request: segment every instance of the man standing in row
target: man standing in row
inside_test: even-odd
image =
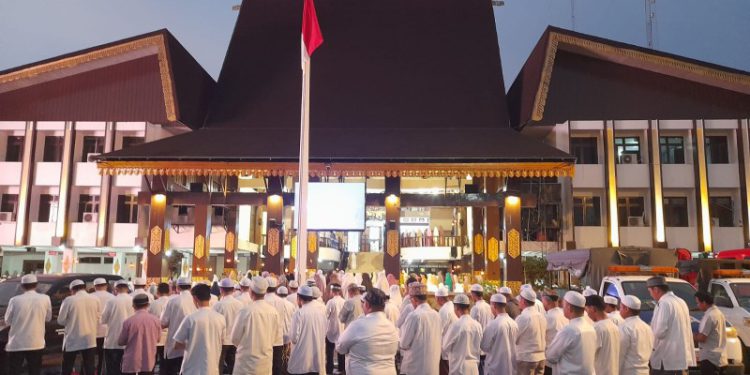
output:
[[[152,375],[156,360],[152,354],[154,353],[162,331],[161,324],[158,318],[152,314],[148,312],[149,306],[148,296],[144,294],[138,294],[133,299],[134,314],[123,322],[122,329],[118,338],[118,345],[126,348],[123,355],[121,369],[123,374]],[[109,375],[109,371],[105,374]]]
[[[449,294],[447,289],[445,287],[441,287],[435,292],[436,301],[439,307],[438,313],[441,321],[441,337],[444,337],[450,325],[454,322],[458,320],[454,307],[454,303],[448,298]],[[445,353],[441,352],[440,367],[440,375],[447,375],[449,371],[448,359]]]
[[[363,311],[362,312],[361,292],[358,284],[352,283],[347,287],[348,297],[343,306],[339,315],[340,320],[344,325],[345,330],[350,323],[362,315]]]
[[[563,310],[559,306],[559,298],[558,294],[546,293],[542,297],[542,302],[546,311],[545,318],[547,326],[546,331],[546,341],[544,342],[548,348],[552,341],[559,331],[563,329],[570,321],[565,317]],[[545,366],[545,374],[551,374],[551,367],[548,365]]]
[[[116,283],[117,295],[105,305],[102,313],[101,322],[108,325],[108,332],[104,341],[105,367],[107,375],[113,375],[120,374],[120,370],[124,351],[124,346],[119,345],[118,341],[122,327],[124,321],[134,314],[133,298],[128,294],[128,286],[126,281],[121,280]]]
[[[605,305],[605,311],[607,315],[617,327],[624,321],[620,314],[618,304],[618,298],[608,295],[603,297]]]
[[[654,349],[650,359],[652,373],[657,375],[664,374],[685,374],[690,366],[696,366],[696,361],[692,343],[692,332],[690,321],[689,310],[686,303],[671,291],[664,277],[656,276],[648,279],[647,284],[648,290],[651,296],[656,303],[651,324],[654,335]]]
[[[157,287],[157,297],[148,307],[148,312],[150,313],[158,319],[160,319],[163,312],[170,297],[170,288],[168,283],[160,283]],[[157,358],[161,367],[164,356],[164,348],[167,337],[167,330],[163,328],[156,348]]]
[[[113,299],[114,295],[107,290],[108,286],[107,280],[103,278],[96,278],[93,283],[95,291],[91,294],[99,300],[102,307],[103,308],[109,300]],[[98,374],[104,373],[103,369],[104,355],[103,349],[104,339],[107,334],[107,325],[102,323],[98,327],[96,342],[97,344],[97,363],[96,370]]]
[[[653,334],[650,326],[640,319],[641,301],[635,296],[629,295],[622,298],[620,309],[620,314],[624,318],[623,323],[619,326],[620,338],[620,361],[619,375],[649,375],[649,359],[651,355],[653,347]]]
[[[290,280],[288,284],[289,293],[286,298],[287,300],[296,306],[297,306],[297,293],[299,285],[297,281],[293,280]]]
[[[49,296],[35,292],[39,281],[33,273],[21,277],[21,287],[24,292],[10,299],[4,317],[5,323],[10,326],[5,350],[7,354],[10,374],[21,374],[24,361],[27,365],[27,374],[32,375],[40,375],[43,351],[45,347],[45,323],[51,321],[52,315],[51,302]]]
[[[174,336],[183,320],[188,315],[196,311],[196,307],[190,290],[191,286],[190,278],[182,277],[177,280],[178,289],[181,290],[179,294],[169,299],[160,320],[163,328],[168,328],[167,340],[165,348],[165,354],[164,367],[159,369],[166,375],[178,375],[183,361],[184,351],[182,348],[176,346]]]
[[[505,297],[507,302],[506,307],[506,311],[509,316],[515,320],[519,314],[520,316],[521,310],[518,302],[513,296],[512,291],[508,286],[503,286],[498,289],[498,293],[503,295]]]
[[[144,277],[138,277],[133,281],[134,289],[130,296],[133,297],[139,294],[146,294],[149,299],[149,303],[152,303],[155,297],[145,289],[148,280]]]
[[[543,375],[545,363],[545,342],[546,322],[545,317],[536,309],[536,294],[531,288],[521,289],[519,301],[522,312],[516,319],[518,327],[518,334],[516,343],[517,347],[517,373],[520,375]]]
[[[699,364],[702,375],[717,375],[721,372],[721,368],[728,365],[727,357],[725,352],[726,344],[726,323],[724,315],[714,304],[714,299],[712,295],[706,292],[697,292],[695,297],[698,307],[704,313],[699,326],[698,332],[694,334],[694,339],[699,345],[700,350],[699,355],[700,360]]]
[[[264,297],[267,291],[268,283],[264,278],[254,276],[250,292],[251,302],[241,309],[231,333],[232,342],[237,348],[233,374],[248,374],[271,375],[273,367],[273,346],[276,339],[281,333],[281,320],[276,309],[265,301]]]
[[[459,319],[450,325],[442,341],[442,352],[447,359],[449,366],[449,375],[477,375],[480,373],[479,368],[479,363],[481,352],[480,348],[483,328],[469,313],[470,305],[469,297],[464,294],[457,294],[453,301],[455,312]]]
[[[65,330],[63,345],[63,352],[62,375],[71,375],[76,358],[80,354],[83,362],[82,371],[83,375],[93,375],[95,367],[96,336],[102,308],[98,299],[90,295],[86,291],[85,283],[79,279],[71,281],[69,288],[71,295],[63,300],[57,321]]]
[[[412,282],[409,286],[410,301],[413,307],[413,311],[409,315],[401,328],[399,347],[403,350],[403,357],[400,370],[401,374],[412,375],[433,375],[438,373],[439,362],[441,351],[441,328],[440,318],[437,312],[433,310],[427,302],[427,286],[419,282]]]
[[[480,347],[486,354],[485,367],[484,372],[489,375],[515,375],[516,353],[516,343],[518,332],[518,324],[506,313],[507,299],[503,294],[496,294],[491,297],[490,302],[493,313],[495,318],[484,330]]]
[[[298,302],[300,309],[294,313],[291,326],[291,341],[293,346],[291,352],[287,369],[290,375],[309,374],[317,374],[325,371],[325,347],[326,319],[325,312],[317,307],[312,302],[315,298],[311,286],[301,286],[298,291]]]
[[[210,304],[211,299],[210,286],[200,283],[192,288],[191,293],[197,310],[185,317],[174,335],[175,348],[184,350],[184,358],[179,372],[183,375],[219,375],[219,361],[226,328],[223,316],[211,309]]]
[[[330,298],[326,304],[326,316],[327,320],[326,341],[326,374],[333,374],[334,368],[334,358],[335,348],[338,342],[339,337],[344,330],[344,326],[339,319],[339,315],[345,302],[341,295],[341,286],[337,283],[330,284],[332,298]],[[340,373],[344,373],[344,366],[345,356],[342,354],[338,354],[338,367]]]
[[[236,349],[231,340],[231,330],[235,323],[240,310],[244,307],[243,303],[233,297],[234,287],[234,283],[231,279],[225,278],[219,282],[221,298],[218,302],[213,305],[212,309],[224,317],[226,330],[224,338],[221,352],[219,365],[221,374],[231,373],[234,367]]]
[[[564,312],[570,323],[558,333],[546,351],[546,359],[550,363],[555,375],[589,375],[595,373],[596,332],[585,316],[586,297],[576,291],[568,291],[564,297]]]
[[[586,305],[585,309],[589,317],[594,323],[594,328],[596,335],[595,370],[597,374],[616,373],[619,369],[619,351],[620,343],[619,330],[613,321],[606,314],[603,298],[597,295],[586,297]]]

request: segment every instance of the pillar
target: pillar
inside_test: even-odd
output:
[[[493,281],[497,282],[501,280],[501,267],[500,250],[499,246],[500,242],[500,208],[496,206],[486,206],[484,214],[484,235],[486,239],[486,266],[485,279],[488,281]],[[486,193],[496,195],[500,190],[499,178],[487,178],[486,185]]]
[[[28,237],[30,224],[29,215],[31,196],[31,189],[34,172],[35,160],[36,130],[36,122],[27,121],[25,125],[24,142],[21,177],[18,198],[18,204],[16,220],[15,245],[20,246],[28,244]]]
[[[104,247],[108,246],[109,223],[110,211],[111,190],[112,176],[108,174],[101,174],[100,193],[96,245],[99,247]],[[114,150],[115,132],[115,122],[107,122],[105,125],[105,134],[104,153],[108,153]]]
[[[709,253],[712,251],[712,244],[711,221],[709,205],[709,185],[707,177],[707,160],[705,147],[704,120],[694,120],[694,164],[696,183],[696,199],[698,210],[698,228],[699,250]]]
[[[618,247],[620,243],[619,234],[619,226],[617,194],[616,161],[616,156],[614,141],[614,121],[604,121],[605,166],[606,176],[605,182],[606,190],[607,224],[608,224],[608,245],[612,247]]]
[[[750,242],[750,128],[749,119],[743,119],[739,121],[737,133],[739,156],[738,158],[740,166],[740,193],[742,208],[742,213],[740,217],[742,218],[744,243],[747,246]]]
[[[279,275],[283,272],[283,198],[281,194],[270,194],[267,199],[267,218],[266,245],[263,252],[264,258],[262,270]]]
[[[64,245],[67,240],[69,224],[69,213],[72,173],[74,160],[73,156],[75,140],[75,122],[65,122],[63,150],[59,187],[57,215],[55,229],[55,236],[53,243],[59,245]]]
[[[210,249],[210,243],[212,208],[207,202],[194,205],[194,232],[193,251],[192,274],[193,280],[205,280],[209,277],[208,268],[208,261]]]
[[[472,253],[471,270],[473,276],[481,275],[484,273],[485,265],[485,249],[484,224],[485,226],[484,217],[484,207],[471,207],[472,227]],[[484,183],[481,183],[479,189],[481,193],[484,189]]]
[[[519,292],[524,279],[523,274],[524,276],[521,252],[522,237],[521,236],[521,203],[520,198],[513,196],[509,196],[505,198],[504,207],[504,237],[505,251],[504,284],[512,289],[515,295]]]
[[[386,223],[386,228],[385,251],[383,264],[386,275],[391,274],[398,278],[401,272],[400,255],[400,211],[401,207],[400,202],[400,177],[385,177],[385,195]]]
[[[146,256],[145,263],[145,273],[149,282],[160,282],[166,279],[166,275],[162,275],[162,260],[164,252],[168,246],[168,233],[170,226],[166,208],[167,208],[167,198],[165,194],[152,194],[149,212],[149,225]]]
[[[649,120],[648,139],[650,161],[649,165],[651,193],[651,219],[653,234],[653,241],[655,246],[659,246],[666,247],[665,220],[664,222],[663,199],[662,168],[660,158],[660,133],[658,120]]]
[[[239,208],[235,206],[225,210],[225,226],[226,230],[224,246],[224,263],[223,261],[224,276],[234,278],[237,276],[237,261],[235,259],[238,241],[238,213]]]

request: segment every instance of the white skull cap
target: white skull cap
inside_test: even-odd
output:
[[[187,277],[181,277],[177,279],[177,284],[183,286],[191,286],[192,284],[191,279]]]
[[[521,297],[528,301],[535,302],[537,297],[535,292],[530,288],[523,288],[520,293]]]
[[[94,285],[102,285],[107,284],[107,283],[106,279],[102,278],[95,278],[93,282]]]
[[[272,288],[276,288],[278,284],[278,282],[276,278],[272,277],[266,277],[266,280],[268,284],[268,287]]]
[[[259,294],[264,294],[266,293],[269,286],[269,284],[266,278],[258,277],[253,277],[251,284],[251,288],[254,293]]]
[[[277,289],[276,292],[279,295],[288,295],[288,289],[286,287],[282,286]]]
[[[507,294],[512,295],[512,291],[509,287],[505,286],[498,288],[498,293],[505,294]]]
[[[636,310],[640,310],[641,308],[641,302],[639,298],[635,296],[631,295],[626,295],[621,299],[622,304],[631,309]]]
[[[249,287],[252,285],[252,281],[249,278],[245,277],[241,279],[240,284],[239,282],[240,287]]]
[[[85,284],[82,280],[78,279],[74,280],[69,284],[69,289],[71,289],[71,290],[75,287],[82,285],[86,285]]]
[[[582,293],[583,296],[586,297],[596,295],[598,295],[597,291],[592,288],[589,286],[588,285]]]
[[[574,291],[569,291],[565,294],[564,299],[565,301],[570,304],[577,307],[584,308],[586,303],[586,299],[581,293]]]
[[[469,305],[470,301],[469,297],[465,294],[461,293],[462,294],[456,294],[453,300],[453,303],[456,304],[465,305]]]
[[[32,274],[28,274],[21,277],[21,284],[34,284],[38,282],[36,275]]]
[[[435,296],[438,297],[446,297],[450,294],[449,293],[447,289],[448,288],[442,287],[435,292]]]
[[[492,303],[497,303],[506,304],[507,302],[507,298],[502,294],[495,294],[491,296],[490,301]]]
[[[306,285],[304,285],[300,287],[297,293],[298,293],[298,295],[310,297],[314,298],[314,292],[312,288]]]
[[[293,280],[289,282],[288,285],[289,288],[294,289],[298,288],[299,286],[298,282],[294,280]]]
[[[471,292],[483,292],[484,290],[484,288],[479,284],[473,284],[470,289]]]
[[[133,284],[137,286],[145,286],[147,283],[147,281],[145,277],[138,277],[134,279]]]
[[[219,287],[222,288],[234,288],[235,284],[234,281],[228,278],[223,278],[219,283]]]
[[[604,298],[603,299],[605,304],[616,305],[618,304],[618,301],[616,297],[611,296],[607,295],[609,296],[604,296]]]

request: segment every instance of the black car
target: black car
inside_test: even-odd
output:
[[[51,299],[52,311],[52,320],[46,324],[45,340],[46,344],[44,354],[55,353],[61,353],[63,340],[62,331],[63,327],[57,324],[57,319],[62,302],[69,294],[69,285],[74,279],[79,279],[85,282],[87,290],[93,291],[93,280],[102,277],[108,281],[108,290],[112,292],[114,283],[123,277],[116,275],[92,274],[65,274],[63,275],[37,275],[38,283],[37,292],[48,295]],[[8,340],[9,329],[4,320],[5,313],[11,298],[22,293],[21,278],[17,277],[0,282],[0,375],[6,375],[8,371],[6,354],[4,350]]]

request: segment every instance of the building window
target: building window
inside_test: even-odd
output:
[[[116,223],[137,223],[138,215],[138,204],[136,195],[118,195],[117,206],[117,214]]]
[[[660,139],[660,158],[662,164],[685,164],[684,138],[680,136],[662,136]]]
[[[24,136],[8,136],[7,140],[6,155],[5,160],[9,162],[18,162],[22,161],[23,156],[24,142]]]
[[[637,164],[641,163],[640,148],[640,137],[614,137],[615,145],[616,160],[618,163],[629,164]]]
[[[84,219],[85,214],[90,213],[98,213],[99,209],[99,196],[95,195],[81,194],[79,199],[78,212],[77,222],[89,222]]]
[[[729,155],[728,140],[726,136],[708,136],[705,138],[706,148],[707,162],[711,164],[729,164]]]
[[[10,213],[11,215],[10,221],[15,220],[15,216],[17,212],[18,200],[18,194],[2,194],[0,201],[0,212],[6,213]]]
[[[43,162],[60,162],[62,161],[64,145],[64,137],[58,136],[45,136]]]
[[[688,205],[686,197],[664,197],[664,216],[665,226],[670,227],[689,227],[688,218]]]
[[[40,203],[38,217],[38,222],[54,222],[56,219],[58,204],[58,198],[56,195],[44,194],[40,194]]]
[[[124,149],[137,145],[141,144],[145,142],[145,138],[143,137],[129,136],[124,136],[122,140],[122,148]]]
[[[728,227],[734,227],[733,202],[731,197],[709,197],[709,208],[713,226]]]
[[[596,137],[574,137],[570,139],[572,155],[576,157],[577,164],[598,164],[598,142]]]
[[[91,154],[99,154],[103,153],[104,149],[104,137],[94,136],[84,136],[83,138],[82,157],[81,162],[88,162],[88,156]]]
[[[574,197],[574,222],[576,226],[600,226],[601,224],[600,197]]]
[[[644,197],[622,197],[618,199],[618,211],[619,225],[622,227],[641,226],[645,226],[644,217]]]

